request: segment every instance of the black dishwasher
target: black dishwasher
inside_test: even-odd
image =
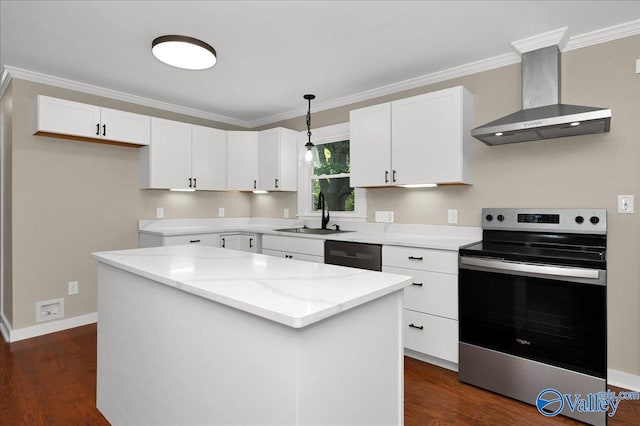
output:
[[[361,243],[330,240],[325,240],[324,253],[325,264],[330,264],[357,268],[378,271],[382,271],[381,252],[382,246],[378,244]]]

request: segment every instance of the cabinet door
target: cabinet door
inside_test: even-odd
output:
[[[261,185],[261,189],[272,191],[297,191],[298,152],[297,145],[297,132],[291,129],[279,128],[265,130],[260,132],[260,144],[259,149],[260,153]]]
[[[260,153],[261,179],[261,189],[271,191],[280,190],[281,182],[281,178],[280,174],[281,168],[281,133],[279,128],[275,128],[259,132],[259,136],[260,144],[259,149]]]
[[[461,86],[392,102],[392,165],[397,177],[396,184],[448,183],[461,181],[462,147],[462,105]]]
[[[192,170],[191,175],[194,179],[194,185],[196,189],[209,190],[224,190],[226,187],[226,132],[222,130],[202,126],[192,125],[192,151],[191,155]]]
[[[257,189],[259,184],[258,153],[258,133],[251,131],[227,131],[227,190],[243,190],[247,191]]]
[[[191,174],[191,124],[151,117],[151,145],[141,148],[141,157],[142,187],[172,189],[189,189]]]
[[[149,145],[150,141],[150,127],[151,118],[148,116],[105,108],[101,108],[101,118],[100,137],[107,140],[121,142],[143,145]]]
[[[351,187],[374,186],[383,186],[392,184],[391,157],[391,107],[390,102],[361,109],[351,111],[350,116],[350,183]]]
[[[243,251],[248,252],[256,252],[256,237],[252,235],[240,234],[226,234],[220,236],[220,247],[230,249]]]
[[[35,98],[34,109],[34,124],[33,133],[52,133],[91,138],[100,138],[100,108],[96,106],[60,99],[39,95]]]

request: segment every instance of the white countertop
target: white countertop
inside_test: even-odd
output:
[[[199,245],[184,245],[92,253],[92,257],[99,262],[136,274],[168,286],[295,328],[301,328],[409,286],[411,277],[281,258]]]
[[[349,223],[342,225],[342,229],[354,231],[349,232],[321,235],[277,231],[277,229],[298,227],[303,225],[303,221],[261,218],[230,218],[228,219],[173,219],[140,221],[139,232],[155,235],[168,236],[213,233],[244,232],[326,240],[352,241],[366,243],[426,248],[457,251],[461,246],[482,240],[482,230],[478,227],[393,224]]]

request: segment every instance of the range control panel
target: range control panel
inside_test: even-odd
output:
[[[572,209],[536,209],[504,208],[482,208],[482,228],[488,230],[531,231],[547,231],[573,233],[606,234],[606,209],[598,208]]]

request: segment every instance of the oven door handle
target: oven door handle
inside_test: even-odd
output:
[[[600,271],[596,269],[592,269],[572,267],[566,267],[546,265],[537,265],[479,258],[461,257],[461,264],[471,266],[484,267],[507,272],[522,273],[532,273],[557,277],[565,277],[591,279],[600,279]]]

